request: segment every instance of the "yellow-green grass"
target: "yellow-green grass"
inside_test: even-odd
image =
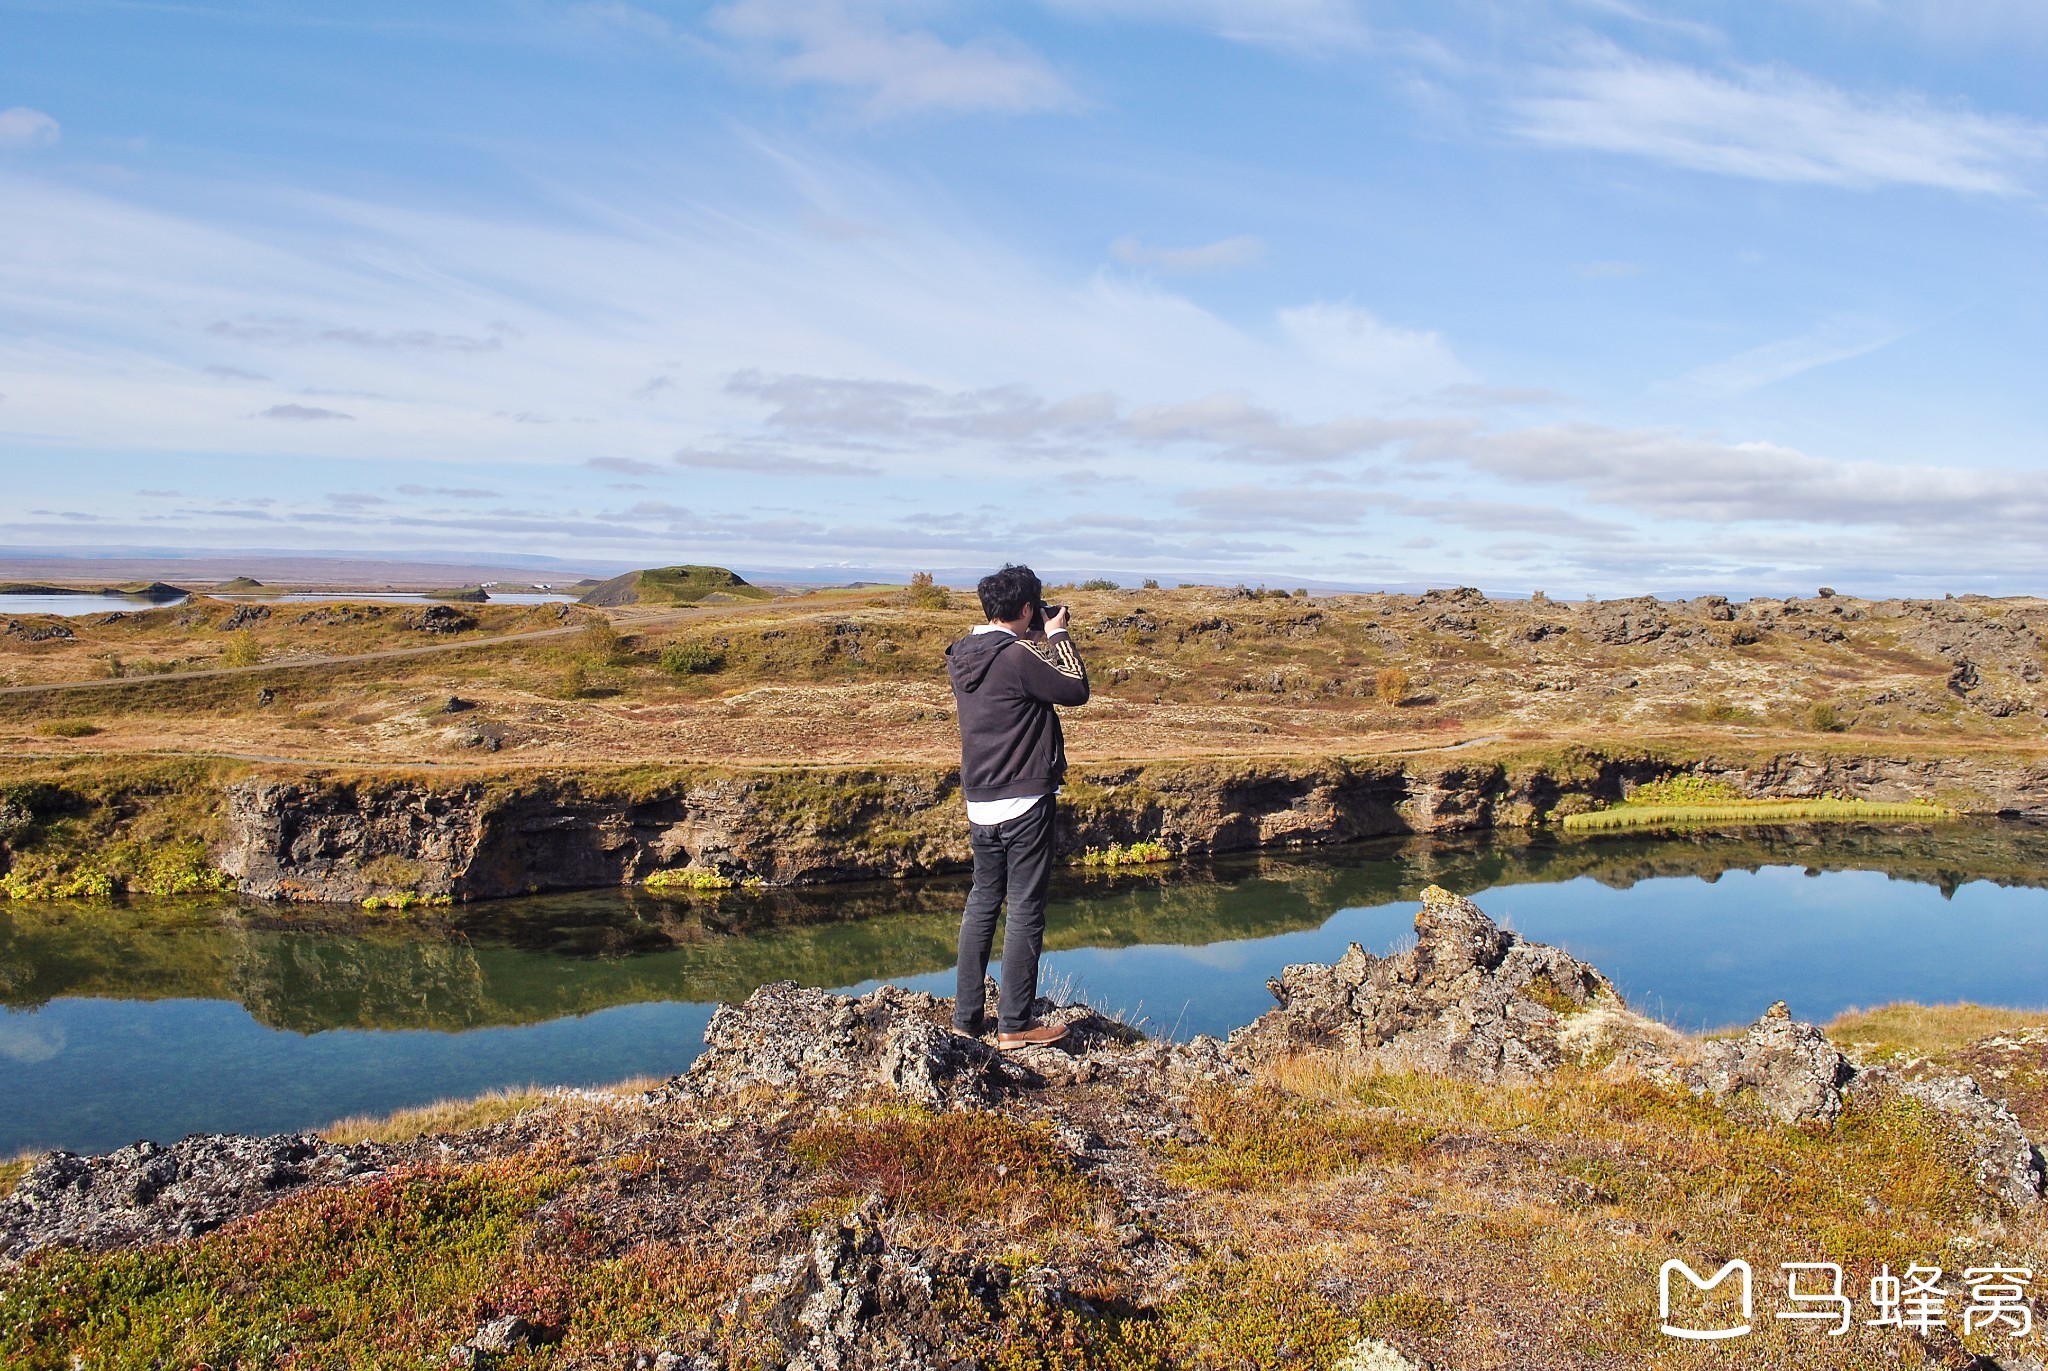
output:
[[[460,1133],[498,1123],[547,1104],[555,1093],[538,1087],[498,1089],[469,1099],[446,1099],[384,1115],[352,1115],[320,1128],[319,1135],[335,1143],[404,1142],[431,1135]]]
[[[1875,1008],[1849,1010],[1829,1023],[1825,1031],[1834,1042],[1852,1047],[1868,1060],[1938,1058],[1958,1051],[1986,1037],[2048,1027],[2048,1007],[2028,1010],[1993,1007],[1966,1002],[1929,1006],[1900,1002]]]
[[[1198,1145],[1173,1149],[1166,1174],[1180,1184],[1202,1189],[1274,1188],[1390,1162],[1410,1162],[1420,1156],[1439,1133],[1435,1127],[1386,1112],[1333,1112],[1314,1100],[1271,1088],[1213,1093],[1199,1102],[1195,1115],[1208,1140]]]
[[[473,1097],[444,1099],[382,1115],[351,1115],[317,1130],[321,1136],[335,1143],[404,1142],[431,1135],[457,1134],[493,1125],[542,1107],[584,1104],[584,1095],[632,1097],[660,1083],[653,1077],[635,1077],[571,1096],[556,1088],[535,1086],[498,1088]]]
[[[1957,810],[1925,802],[1890,803],[1837,799],[1756,799],[1693,804],[1624,804],[1617,807],[1563,816],[1561,826],[1568,830],[1585,831],[1743,824],[1805,822],[1939,822],[1958,818]]]
[[[0,1198],[9,1194],[22,1177],[44,1153],[39,1150],[26,1150],[0,1160]]]

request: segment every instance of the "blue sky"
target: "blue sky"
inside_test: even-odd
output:
[[[702,559],[747,568],[973,569],[1015,557],[1050,573],[1588,593],[2047,591],[2048,345],[2048,8],[2029,0],[1785,0],[1653,5],[1614,0],[1023,0],[983,6],[939,0],[451,0],[442,4],[0,0],[0,548],[287,548],[547,556],[607,565]]]

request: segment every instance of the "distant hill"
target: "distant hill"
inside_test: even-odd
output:
[[[264,588],[263,583],[245,575],[241,575],[220,583],[214,587],[216,592],[244,592]]]
[[[654,605],[680,605],[739,600],[765,600],[773,598],[770,592],[747,582],[728,569],[714,566],[682,565],[630,572],[601,583],[580,597],[579,603],[595,606]]]

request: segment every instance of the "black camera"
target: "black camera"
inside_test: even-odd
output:
[[[1043,632],[1047,619],[1063,611],[1066,606],[1047,604],[1041,601],[1034,606],[1029,629],[1034,632]]]

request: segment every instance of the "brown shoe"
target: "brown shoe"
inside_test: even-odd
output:
[[[1059,1042],[1068,1035],[1066,1025],[1040,1024],[1015,1033],[999,1032],[996,1038],[999,1050],[1007,1052],[1029,1047],[1047,1045]]]

